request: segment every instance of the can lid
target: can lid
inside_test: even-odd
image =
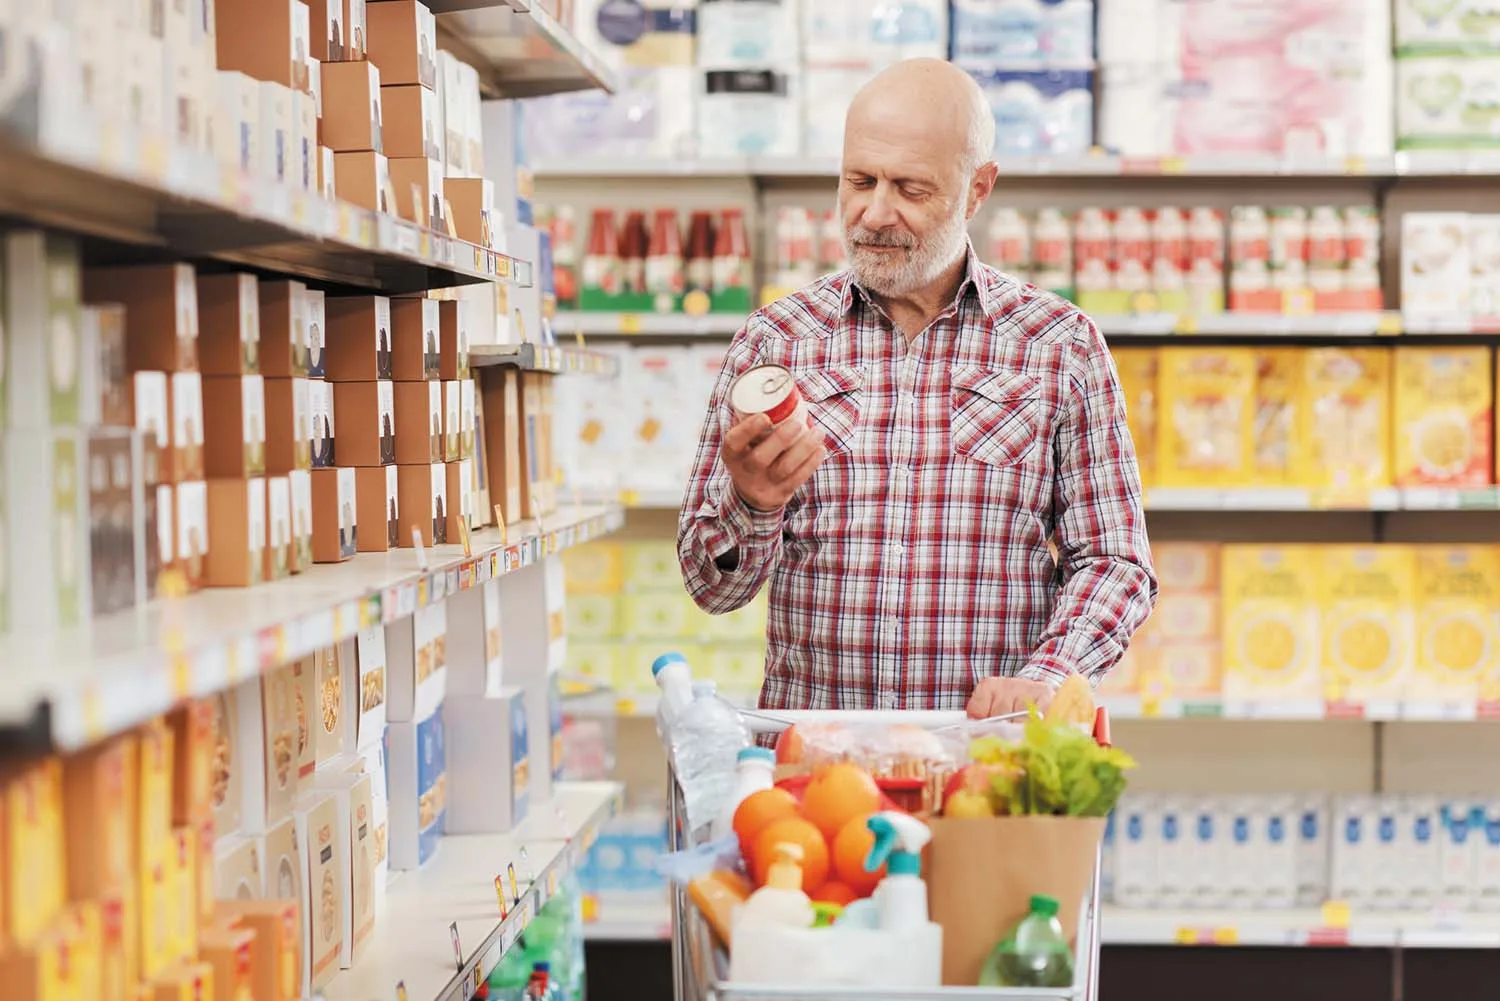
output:
[[[748,370],[735,380],[730,390],[730,405],[737,412],[745,415],[764,413],[774,409],[785,401],[796,390],[795,381],[790,370],[778,365],[761,365]]]
[[[687,664],[686,658],[682,654],[674,652],[669,652],[658,657],[653,663],[651,668],[652,676],[655,677],[663,670],[667,667],[673,664]]]

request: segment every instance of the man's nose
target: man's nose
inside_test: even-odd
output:
[[[872,229],[881,229],[896,225],[899,219],[895,209],[894,194],[890,186],[882,182],[876,185],[867,208],[864,213],[863,224]]]

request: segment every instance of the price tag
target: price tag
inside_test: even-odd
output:
[[[1187,162],[1185,158],[1181,157],[1164,157],[1159,162],[1159,172],[1163,174],[1182,174],[1186,172],[1187,168]]]
[[[641,318],[639,314],[631,313],[621,313],[619,316],[619,333],[627,335],[639,334],[641,330]]]
[[[497,875],[494,879],[494,885],[500,912],[501,920],[503,921],[509,916],[509,902],[506,895],[504,887],[504,881],[502,875]]]
[[[625,717],[634,716],[637,710],[637,705],[635,701],[631,699],[625,698],[616,700],[615,709],[616,715]]]
[[[1321,918],[1323,926],[1330,929],[1338,929],[1345,930],[1349,928],[1351,919],[1351,910],[1348,902],[1336,900],[1328,900],[1321,907]]]
[[[102,701],[97,690],[89,687],[82,695],[82,712],[85,737],[90,743],[102,739],[104,732],[102,705]]]
[[[450,923],[450,933],[456,967],[457,971],[461,973],[463,969],[463,954],[460,942],[460,938],[456,921]]]
[[[427,552],[420,527],[413,525],[411,531],[413,547],[416,550],[419,570],[425,571],[429,569],[429,562]]]
[[[396,988],[397,1001],[409,1001],[408,992],[404,981],[398,981]]]
[[[471,539],[470,532],[466,519],[460,522],[460,537],[464,555],[466,559],[472,557]]]
[[[493,510],[495,518],[495,522],[500,535],[501,543],[502,547],[508,547],[508,531],[501,505],[495,503]]]
[[[1392,336],[1402,334],[1404,327],[1401,314],[1396,312],[1382,312],[1377,317],[1375,333],[1381,336]]]
[[[1294,289],[1283,293],[1283,314],[1289,316],[1311,316],[1315,311],[1314,297],[1310,289]]]
[[[515,864],[512,862],[507,864],[507,873],[511,897],[516,904],[520,904],[520,896],[516,872]],[[522,852],[526,850],[523,847]]]
[[[1199,333],[1199,327],[1197,315],[1192,314],[1183,314],[1178,317],[1174,329],[1175,333],[1183,335],[1193,335]]]
[[[1181,927],[1175,930],[1174,937],[1175,943],[1179,945],[1195,945],[1199,943],[1200,939],[1200,934],[1197,929],[1188,927]]]

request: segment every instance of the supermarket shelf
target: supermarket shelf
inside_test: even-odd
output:
[[[1443,949],[1500,949],[1500,914],[1476,913],[1428,914],[1359,912],[1349,916],[1330,913],[1338,908],[1248,911],[1137,910],[1106,906],[1102,916],[1102,942],[1105,947],[1149,946],[1336,947]],[[636,920],[585,926],[586,937],[594,940],[653,941],[670,936],[670,917],[664,904],[661,915],[642,915]]]
[[[105,244],[98,256],[108,257],[122,245],[131,246],[129,260],[141,260],[141,247],[163,258],[205,259],[303,279],[326,286],[398,294],[498,280],[531,285],[531,264],[386,215],[253,179],[223,168],[212,159],[108,129],[60,139],[58,148],[46,151],[0,136],[0,173],[7,181],[0,193],[0,216],[72,232]]]
[[[999,157],[1001,184],[1011,177],[1068,178],[1340,178],[1380,180],[1408,177],[1486,176],[1500,173],[1500,155],[1493,153],[1423,153],[1400,153],[1387,157],[1346,157],[1318,158],[1170,156],[1133,158],[1101,154],[1066,157]],[[783,158],[753,157],[703,160],[668,158],[642,159],[621,157],[610,159],[542,160],[532,166],[539,177],[666,177],[833,178],[838,176],[838,159],[797,157]]]
[[[383,554],[361,554],[343,564],[319,566],[286,580],[246,589],[212,589],[95,620],[90,625],[55,633],[13,633],[0,643],[0,664],[7,665],[8,682],[0,691],[0,748],[71,751],[136,725],[189,697],[207,695],[353,635],[360,628],[401,618],[445,596],[530,565],[550,553],[600,537],[621,527],[624,512],[617,506],[568,507],[544,521],[516,525],[507,533],[488,528],[472,537],[469,557],[456,545],[430,547],[423,557],[410,548]]]
[[[435,857],[420,870],[394,874],[367,953],[354,968],[338,974],[324,993],[327,1001],[365,1001],[402,996],[396,986],[403,983],[410,1001],[467,1001],[544,904],[556,893],[561,879],[584,860],[601,827],[620,805],[621,787],[614,783],[559,783],[550,802],[532,803],[527,819],[506,834],[446,836]],[[521,896],[508,902],[508,914],[502,919],[493,881],[514,863]],[[462,958],[461,966],[456,960],[449,925],[456,922]]]
[[[584,46],[535,0],[435,0],[430,5],[437,15],[439,47],[448,48],[479,71],[484,89],[490,97],[527,98],[574,91],[600,89],[612,93],[619,87],[615,72]]]
[[[745,315],[738,313],[709,313],[698,317],[680,313],[646,313],[573,311],[559,313],[552,325],[560,337],[576,334],[588,337],[681,337],[730,338],[745,324]]]
[[[523,343],[524,344],[470,345],[470,363],[477,366],[510,365],[529,371],[539,371],[557,374],[576,373],[612,376],[618,374],[618,360],[610,355],[581,348]]]

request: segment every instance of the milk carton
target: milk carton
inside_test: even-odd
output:
[[[1373,905],[1371,879],[1375,817],[1374,803],[1367,796],[1347,796],[1336,801],[1333,812],[1331,862],[1329,866],[1329,897],[1342,901],[1357,909]]]
[[[1226,907],[1228,892],[1225,876],[1228,837],[1225,802],[1216,797],[1198,797],[1184,804],[1183,815],[1186,825],[1185,838],[1188,851],[1185,857],[1186,905],[1195,909]]]
[[[1114,859],[1115,864],[1114,899],[1119,906],[1133,908],[1156,906],[1158,894],[1158,863],[1161,853],[1160,822],[1160,804],[1157,798],[1149,794],[1132,793],[1123,798],[1116,810],[1117,820]]]
[[[1478,855],[1479,828],[1483,826],[1484,811],[1465,800],[1449,800],[1439,805],[1439,863],[1438,904],[1461,910],[1467,909],[1473,904]]]
[[[1368,907],[1384,911],[1396,910],[1401,907],[1407,892],[1407,883],[1401,868],[1405,853],[1403,845],[1401,817],[1401,800],[1395,796],[1380,796],[1373,799],[1370,813],[1373,820],[1373,830],[1367,835],[1366,850],[1367,865],[1365,875]]]
[[[1221,816],[1223,821],[1220,882],[1223,888],[1220,906],[1240,910],[1255,906],[1259,897],[1258,882],[1264,831],[1263,825],[1258,823],[1262,800],[1256,797],[1239,796],[1225,799],[1221,806]]]
[[[1156,818],[1158,860],[1156,870],[1156,906],[1167,910],[1188,906],[1195,877],[1196,853],[1185,859],[1185,855],[1191,850],[1191,829],[1192,803],[1188,798],[1165,795],[1159,802]]]
[[[1261,799],[1253,816],[1258,830],[1254,853],[1252,906],[1270,909],[1288,908],[1297,903],[1300,841],[1298,804],[1293,797],[1278,796]]]
[[[1404,799],[1401,811],[1401,817],[1399,873],[1405,885],[1400,906],[1412,910],[1428,910],[1436,903],[1440,879],[1440,831],[1439,802],[1433,797],[1411,796]]]
[[[1480,830],[1475,833],[1478,842],[1475,847],[1476,863],[1476,876],[1472,903],[1475,909],[1486,911],[1500,911],[1500,803],[1490,802],[1483,807],[1484,821]]]
[[[1318,906],[1328,897],[1331,842],[1329,827],[1330,810],[1327,798],[1322,796],[1310,796],[1299,799],[1296,805],[1295,858],[1295,904],[1300,907]]]

